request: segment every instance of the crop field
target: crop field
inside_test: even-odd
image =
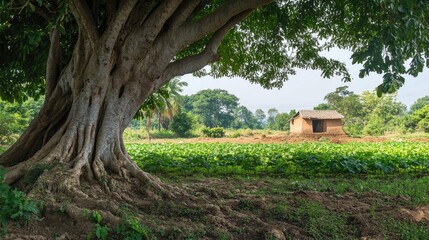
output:
[[[167,183],[184,188],[196,198],[203,202],[207,200],[212,204],[218,206],[222,213],[227,215],[229,227],[210,218],[204,219],[205,214],[201,207],[183,209],[177,205],[163,205],[150,212],[148,224],[156,232],[160,225],[180,225],[182,239],[205,239],[208,235],[215,239],[426,239],[429,234],[428,226],[429,212],[429,144],[425,142],[351,142],[340,144],[326,142],[286,143],[232,143],[228,142],[152,143],[135,143],[126,145],[130,155],[142,169],[159,177]],[[282,230],[279,238],[276,232],[265,233],[261,226]],[[169,215],[168,223],[159,223],[159,217]],[[185,226],[179,224],[184,216],[192,223]]]
[[[314,174],[380,174],[403,173],[424,173],[429,171],[429,144],[420,142],[382,142],[378,143],[368,142],[354,142],[345,144],[321,143],[275,144],[245,144],[223,143],[189,143],[175,144],[169,143],[145,144],[128,144],[127,148],[130,155],[139,166],[146,171],[156,173],[164,173],[191,174],[195,173],[214,174],[259,174],[286,175],[297,174],[301,175]]]

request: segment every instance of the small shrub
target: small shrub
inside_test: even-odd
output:
[[[93,228],[87,235],[87,240],[91,240],[95,239],[99,240],[112,239],[139,240],[149,240],[150,238],[148,229],[142,224],[134,218],[126,218],[123,223],[115,227],[113,231],[107,226],[102,224],[102,217],[97,210],[90,213],[87,209],[83,214],[89,217],[89,219],[95,223]]]
[[[169,139],[178,137],[176,135],[176,134],[171,131],[167,130],[161,130],[159,131],[152,131],[150,132],[151,138],[158,139]]]
[[[242,136],[240,132],[236,132],[232,134],[228,137],[233,138],[238,138]]]
[[[95,224],[92,230],[88,233],[87,238],[87,240],[97,239],[102,240],[108,239],[109,231],[110,233],[110,228],[106,226],[101,224],[102,218],[98,211],[93,211],[90,217],[90,221],[91,219]],[[84,212],[85,215],[88,213]]]
[[[135,219],[131,218],[127,219],[126,219],[125,223],[122,224],[116,227],[114,231],[115,234],[120,237],[124,237],[121,239],[132,240],[146,240],[150,239],[149,235],[148,230],[145,226]]]
[[[206,128],[202,129],[202,131],[203,135],[212,138],[221,138],[225,136],[225,132],[224,128],[220,127],[216,127],[214,128]]]
[[[180,113],[176,115],[175,115],[170,126],[169,126],[171,130],[179,136],[182,137],[188,136],[188,135],[191,129],[192,130],[194,123],[193,124],[193,119],[189,114],[185,113]]]
[[[242,133],[243,136],[245,136],[249,137],[254,136],[254,135],[253,131],[249,129],[245,129]]]
[[[29,221],[33,217],[39,214],[39,203],[35,201],[27,199],[24,193],[15,189],[11,189],[9,185],[3,183],[4,177],[6,171],[0,168],[0,237],[5,230],[10,220],[23,222],[25,223]]]

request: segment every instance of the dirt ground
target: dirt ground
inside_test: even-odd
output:
[[[331,229],[325,225],[332,221],[349,230],[340,229],[347,235],[338,235],[348,239],[385,239],[386,235],[382,235],[384,227],[382,223],[383,219],[389,219],[427,225],[429,221],[429,206],[423,207],[415,207],[409,204],[409,199],[402,196],[386,196],[376,192],[370,192],[359,194],[350,192],[342,194],[331,192],[304,191],[300,190],[292,191],[282,191],[281,187],[282,183],[271,179],[260,179],[253,181],[230,178],[188,178],[179,180],[171,179],[164,179],[171,184],[186,189],[194,198],[192,203],[174,199],[148,202],[146,208],[130,206],[126,206],[128,213],[139,212],[145,217],[141,220],[149,230],[151,239],[316,239],[313,234],[320,234],[318,239],[331,239],[339,237],[329,232],[314,233],[310,226]],[[84,239],[94,226],[94,222],[88,221],[76,222],[64,213],[59,211],[46,213],[37,221],[32,221],[25,225],[11,224],[6,239]],[[311,221],[311,214],[316,214],[315,218],[318,222]],[[391,234],[387,239],[400,239]],[[312,203],[303,209],[303,203]],[[295,214],[298,218],[290,218],[291,214]],[[334,232],[339,229],[332,228]]]
[[[319,141],[336,143],[361,142],[374,142],[397,141],[406,141],[429,142],[429,138],[422,137],[404,138],[399,137],[394,135],[390,136],[389,135],[385,136],[375,137],[368,136],[358,137],[352,137],[344,135],[319,135],[297,136],[290,135],[284,134],[254,134],[250,136],[244,136],[236,138],[225,137],[223,138],[206,138],[202,137],[196,138],[167,139],[152,139],[150,140],[144,139],[136,141],[129,141],[135,143],[145,143],[149,142],[156,143],[163,143],[167,142],[176,143],[199,143],[203,142],[208,143],[218,142],[225,143],[243,143],[241,144],[250,143],[267,143],[265,144],[274,143],[291,143],[314,142],[321,142]]]

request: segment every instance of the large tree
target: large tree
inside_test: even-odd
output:
[[[239,100],[235,95],[229,94],[226,90],[216,89],[207,89],[194,94],[189,97],[190,108],[191,112],[199,116],[204,125],[211,128],[216,127],[222,127],[227,128],[232,126],[234,119],[234,112],[237,108],[239,104],[238,102]]]
[[[361,78],[372,72],[385,73],[378,92],[392,92],[404,83],[403,74],[417,75],[429,61],[429,29],[427,20],[429,5],[424,1],[406,0],[400,1],[384,0],[334,1],[312,0],[117,0],[77,0],[61,1],[39,0],[0,1],[0,57],[1,98],[21,101],[27,96],[45,95],[45,101],[39,113],[19,140],[0,157],[0,164],[8,169],[5,180],[9,184],[17,182],[35,166],[44,164],[52,167],[41,175],[34,190],[41,189],[54,205],[61,201],[60,195],[65,194],[84,207],[92,207],[90,199],[97,199],[98,207],[108,208],[111,204],[102,200],[101,194],[120,201],[129,201],[132,193],[121,187],[120,182],[137,180],[147,197],[159,192],[170,196],[175,192],[154,177],[140,170],[130,159],[125,150],[122,133],[147,97],[174,77],[194,72],[198,75],[210,74],[214,76],[239,76],[268,88],[279,87],[296,68],[320,69],[324,78],[342,74],[344,80],[351,80],[343,63],[324,57],[320,53],[335,46],[351,50],[353,62],[363,63]],[[73,204],[69,204],[67,209],[73,212]],[[89,187],[80,187],[87,182]],[[203,68],[210,63],[210,69]]]

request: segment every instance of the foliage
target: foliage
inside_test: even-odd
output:
[[[95,223],[93,228],[87,235],[87,240],[99,239],[100,240],[106,240],[109,234],[110,230],[110,228],[104,225],[102,225],[101,220],[102,222],[102,218],[99,212],[94,210],[90,216],[90,219]],[[88,213],[83,213],[86,214]]]
[[[238,105],[238,99],[235,95],[229,94],[226,90],[216,89],[212,90],[208,89],[199,92],[190,96],[187,101],[191,104],[187,108],[193,113],[201,117],[203,124],[207,127],[211,127],[211,128],[220,126],[221,127],[227,128],[231,126],[234,120],[234,112]]]
[[[363,129],[363,133],[367,135],[371,135],[376,136],[383,135],[386,130],[385,125],[385,124],[382,117],[381,117],[377,114],[371,114],[369,117],[368,121]]]
[[[132,141],[144,139],[148,139],[149,134],[145,131],[141,129],[137,129],[127,128],[124,132],[123,137],[125,141]],[[155,130],[150,132],[150,137],[154,139],[168,139],[177,138],[176,134],[170,130],[166,131],[166,130],[157,131],[159,130]]]
[[[91,214],[89,211],[85,211],[84,214],[89,215],[89,219],[95,223],[93,228],[87,235],[87,239],[90,240],[96,239],[99,240],[111,239],[132,240],[150,240],[148,230],[145,226],[135,219],[127,217],[122,223],[116,226],[113,230],[107,226],[102,223],[102,217],[98,211],[93,211]]]
[[[220,60],[210,68],[210,72],[200,71],[198,75],[210,74],[215,77],[228,76],[240,76],[254,83],[258,83],[266,88],[281,87],[284,81],[299,68],[320,69],[323,77],[341,75],[344,81],[349,81],[350,77],[343,63],[322,56],[321,53],[335,46],[352,50],[353,63],[360,63],[364,66],[360,73],[360,77],[364,77],[372,72],[383,73],[383,82],[379,87],[379,92],[391,92],[402,86],[404,79],[402,75],[409,74],[414,76],[421,72],[427,64],[429,34],[426,18],[429,6],[423,1],[388,1],[384,0],[370,1],[289,1],[279,0],[258,9],[225,37],[219,49]],[[44,89],[45,63],[49,48],[49,33],[53,27],[59,28],[62,34],[61,45],[64,50],[64,63],[69,62],[79,30],[69,8],[69,1],[28,1],[23,4],[19,1],[1,1],[0,6],[0,56],[8,56],[0,61],[0,77],[7,80],[2,83],[8,87],[0,93],[2,98],[23,100],[27,96],[40,96]],[[175,58],[180,59],[200,53],[209,41],[210,37],[202,37],[179,52]],[[105,12],[107,1],[98,1],[93,7],[98,10],[94,17],[99,25],[100,36],[105,29],[108,16]],[[225,1],[210,1],[208,5],[196,13],[193,20],[200,19],[218,9]]]
[[[262,109],[257,109],[254,114],[257,122],[258,122],[258,125],[262,127],[265,123],[266,115]]]
[[[212,138],[221,138],[225,136],[225,130],[221,127],[217,127],[213,128],[206,128],[202,129],[202,131],[203,135]]]
[[[416,127],[422,130],[427,133],[429,132],[429,104],[414,112],[413,112],[411,116],[410,117],[410,124],[412,127]]]
[[[119,237],[122,237],[117,239],[132,240],[148,240],[150,239],[149,230],[146,228],[147,227],[135,219],[131,218],[127,218],[123,223],[117,226],[114,230],[115,234]]]
[[[244,128],[259,129],[262,127],[259,123],[254,114],[248,109],[244,106],[239,106],[235,109],[234,114],[234,120],[232,124],[232,127],[236,129]]]
[[[24,193],[14,189],[11,189],[7,184],[3,183],[4,178],[5,170],[0,168],[0,237],[2,232],[7,226],[10,220],[17,221],[23,221],[24,223],[30,220],[34,216],[39,214],[39,203],[35,201],[27,199]]]
[[[364,106],[359,96],[351,91],[349,91],[347,86],[337,88],[334,92],[329,93],[324,97],[331,109],[336,110],[344,116],[344,128],[346,132],[352,135],[358,135],[362,133],[362,129],[364,125],[365,121],[365,117],[367,113],[364,110]]]
[[[192,116],[189,115],[191,114],[185,113],[179,113],[174,116],[171,124],[170,125],[170,129],[179,136],[181,137],[188,136],[189,133],[192,129],[194,125],[194,120]]]
[[[279,130],[286,131],[290,130],[290,124],[289,122],[292,117],[294,114],[295,113],[290,114],[286,113],[280,113],[276,115],[275,120],[276,124],[276,128],[272,130]]]
[[[280,175],[301,174],[382,174],[418,172],[427,172],[429,168],[429,147],[426,143],[408,142],[360,143],[335,144],[319,142],[319,143],[285,144],[238,144],[216,143],[180,144],[128,144],[127,148],[131,157],[145,170],[151,172],[170,172],[182,174],[195,173],[234,174],[263,173]]]
[[[429,105],[429,96],[425,96],[425,97],[420,98],[415,101],[411,106],[410,108],[410,112],[411,114],[427,105]]]
[[[335,110],[335,107],[328,103],[322,103],[320,104],[315,107],[314,106],[314,110]]]
[[[183,91],[183,87],[188,85],[186,82],[181,82],[177,78],[171,80],[166,84],[156,91],[151,94],[144,102],[136,115],[136,118],[142,120],[140,119],[146,118],[147,122],[147,130],[150,130],[151,124],[151,119],[156,115],[158,119],[158,131],[160,131],[162,126],[166,130],[168,130],[169,123],[171,122],[175,114],[179,112],[180,108],[183,104],[183,99],[181,93]]]
[[[32,99],[28,99],[28,100],[22,103],[14,102],[16,103],[11,103],[0,100],[0,144],[10,144],[14,142],[18,137],[25,129],[29,123],[35,116],[40,109],[43,102],[43,98],[36,101]]]
[[[288,113],[280,113],[277,109],[273,108],[268,110],[268,117],[266,126],[266,129],[275,130],[286,131],[290,130],[290,119],[296,114],[296,110],[292,110]]]
[[[375,92],[366,91],[359,95],[349,91],[347,86],[336,88],[336,91],[330,93],[325,96],[326,103],[320,104],[314,108],[323,110],[331,109],[336,110],[344,116],[344,130],[350,135],[358,135],[362,134],[373,135],[381,135],[388,131],[403,131],[405,127],[405,122],[406,106],[396,100],[396,95],[392,94],[386,94],[381,97],[378,97]]]

